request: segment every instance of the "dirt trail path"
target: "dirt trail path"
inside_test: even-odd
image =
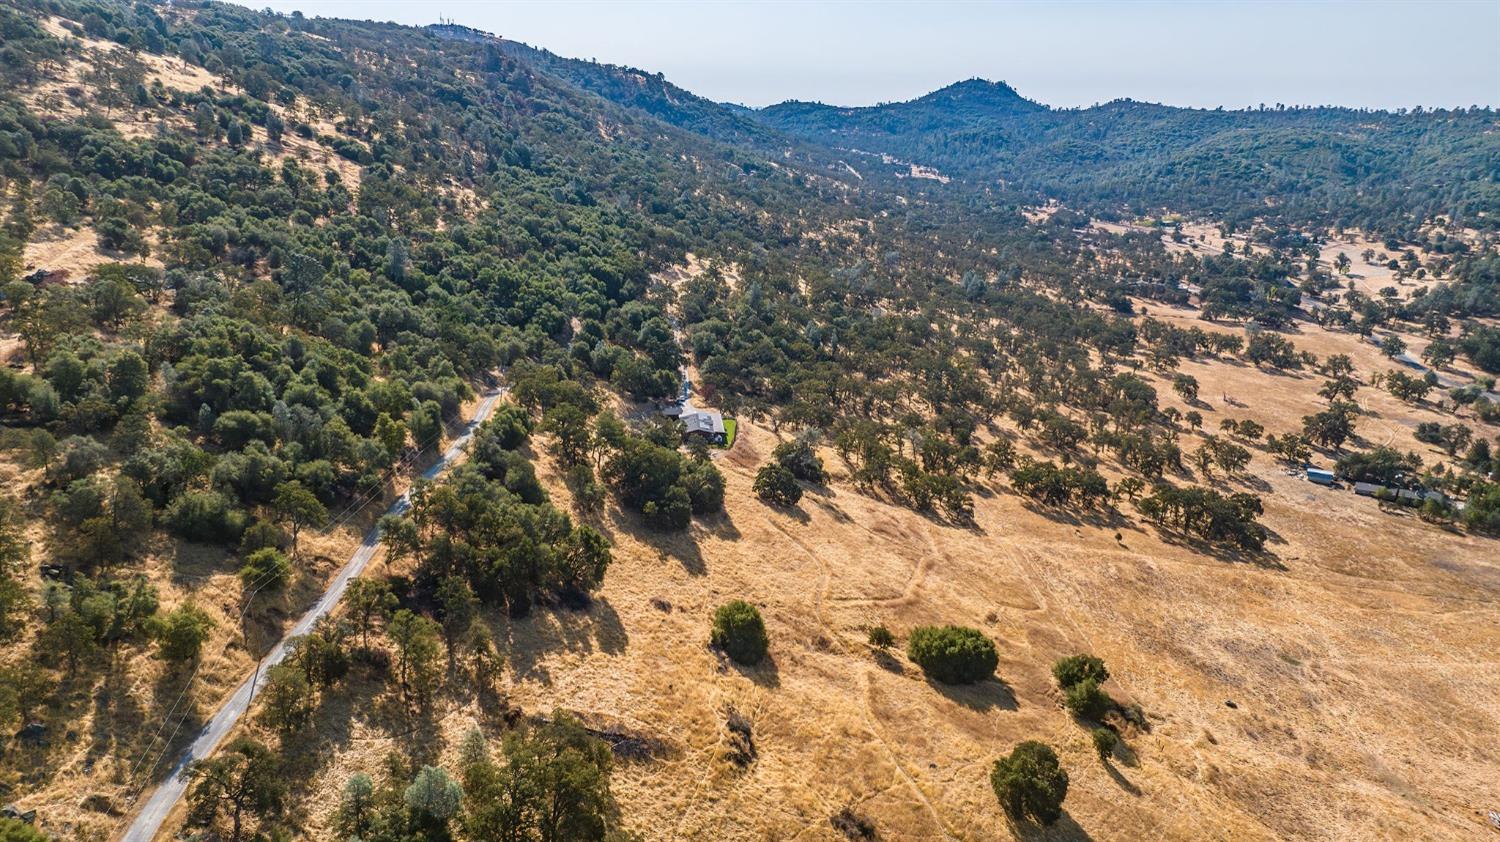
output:
[[[893,747],[886,738],[873,712],[870,697],[872,692],[871,665],[866,662],[860,675],[863,686],[861,712],[866,728],[879,743],[899,776],[928,814],[945,839],[952,841],[957,839],[947,823],[919,784],[910,774]],[[813,596],[814,615],[823,631],[845,655],[855,654],[843,635],[827,621],[825,611],[832,580],[832,572],[826,561],[809,547],[800,538],[780,524],[773,521],[773,526],[819,566],[822,573],[818,587]],[[912,575],[913,588],[920,577],[920,569]]]

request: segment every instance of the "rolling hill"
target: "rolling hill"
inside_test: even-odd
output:
[[[996,83],[968,79],[910,102],[855,109],[794,102],[758,110],[711,102],[650,71],[580,61],[453,24],[425,27],[284,15],[199,0],[0,0],[0,802],[0,838],[140,838],[353,840],[1454,838],[1487,833],[1500,764],[1486,748],[1500,729],[1500,679],[1488,668],[1500,600],[1500,404],[1491,399],[1500,349],[1494,112],[1202,111],[1130,102],[1055,110]],[[186,787],[160,787],[209,721],[225,741],[183,767]],[[685,390],[704,429],[674,420]]]

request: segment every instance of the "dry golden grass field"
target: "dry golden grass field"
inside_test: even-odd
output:
[[[511,702],[532,713],[562,707],[665,743],[661,760],[621,763],[613,780],[626,825],[649,839],[834,839],[828,815],[850,803],[891,839],[1004,839],[1012,836],[987,786],[987,765],[1021,739],[1037,738],[1056,745],[1072,778],[1065,819],[1048,838],[1454,838],[1483,833],[1481,812],[1500,800],[1494,652],[1500,570],[1493,544],[1378,511],[1376,503],[1270,472],[1266,522],[1280,537],[1272,551],[1279,567],[1226,562],[1169,544],[1137,527],[1075,523],[1031,512],[1013,495],[980,500],[974,530],[947,527],[855,493],[839,482],[790,513],[768,509],[749,492],[754,468],[776,442],[765,429],[745,423],[734,453],[722,460],[730,492],[726,515],[679,538],[650,538],[613,510],[607,522],[617,558],[589,612],[539,610],[523,622],[491,617],[510,654],[506,681]],[[935,621],[979,626],[1001,645],[1000,680],[961,690],[931,684],[902,656],[879,657],[865,644],[865,628],[882,622],[897,632]],[[1128,732],[1129,751],[1108,765],[1095,760],[1085,732],[1061,708],[1048,670],[1053,659],[1092,650],[1112,666],[1111,693],[1146,710],[1150,732]],[[360,769],[377,773],[383,753],[399,746],[352,704],[334,713],[354,719],[328,734],[306,807],[309,836],[322,839],[342,781]],[[756,602],[767,618],[772,641],[770,665],[751,670],[724,666],[706,647],[708,616],[716,605],[736,596]],[[759,760],[743,771],[721,758],[726,704],[752,718]],[[487,717],[473,704],[446,713],[439,729],[448,741],[400,747],[452,761],[458,735]]]
[[[509,660],[503,682],[509,703],[532,715],[562,708],[657,744],[654,760],[620,760],[613,781],[623,823],[646,839],[835,839],[829,816],[847,805],[873,821],[884,839],[1450,839],[1486,836],[1485,811],[1500,805],[1500,674],[1496,668],[1500,556],[1496,543],[1424,523],[1411,514],[1382,511],[1376,501],[1308,484],[1259,452],[1238,488],[1260,492],[1273,538],[1265,557],[1248,563],[1174,544],[1131,515],[1088,522],[1036,509],[998,486],[977,498],[974,528],[950,526],[856,492],[841,475],[788,512],[759,503],[749,486],[779,438],[764,426],[742,422],[736,447],[717,460],[728,481],[726,512],[678,536],[652,535],[612,505],[598,524],[614,543],[615,561],[590,610],[539,609],[522,621],[489,616]],[[502,710],[463,698],[450,701],[433,726],[393,738],[375,687],[359,684],[320,714],[297,809],[309,838],[324,839],[343,781],[357,770],[379,775],[387,752],[453,764],[459,737],[473,725],[497,730]],[[1280,433],[1317,408],[1316,379],[1219,362],[1183,364],[1202,382],[1208,429],[1222,417],[1251,418]],[[884,623],[902,639],[916,625],[951,622],[979,627],[1000,645],[998,680],[960,689],[930,683],[899,651],[879,654],[865,643],[868,626]],[[1054,744],[1072,778],[1063,821],[1046,831],[1008,824],[986,780],[992,760],[1026,738]],[[1049,670],[1055,658],[1084,650],[1104,657],[1114,675],[1105,687],[1117,700],[1143,709],[1147,728],[1126,727],[1126,748],[1106,764],[1095,758],[1086,731],[1063,710]],[[706,647],[710,613],[737,596],[760,606],[772,638],[770,662],[752,670],[725,664]],[[1409,427],[1426,416],[1366,387],[1361,432],[1373,442],[1418,449]],[[1350,352],[1362,376],[1389,366],[1373,347],[1313,328],[1293,340],[1320,354]],[[758,759],[743,770],[724,758],[728,706],[751,718]],[[538,454],[553,499],[567,501],[567,491]],[[1244,407],[1222,405],[1226,391]]]

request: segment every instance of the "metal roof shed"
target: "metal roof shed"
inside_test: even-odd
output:
[[[1315,483],[1323,485],[1332,485],[1335,480],[1335,476],[1333,472],[1329,470],[1316,468],[1308,468],[1305,473],[1308,480]]]

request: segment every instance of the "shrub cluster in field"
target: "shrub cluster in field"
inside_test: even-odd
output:
[[[945,684],[970,684],[991,677],[998,664],[998,654],[993,642],[976,629],[950,625],[941,627],[920,627],[913,629],[908,639],[908,655],[912,661],[920,666],[927,675]]]
[[[769,643],[764,623],[758,610],[752,605],[741,600],[734,600],[717,609],[713,618],[710,645],[721,650],[737,663],[750,666],[760,663],[767,654]]]

